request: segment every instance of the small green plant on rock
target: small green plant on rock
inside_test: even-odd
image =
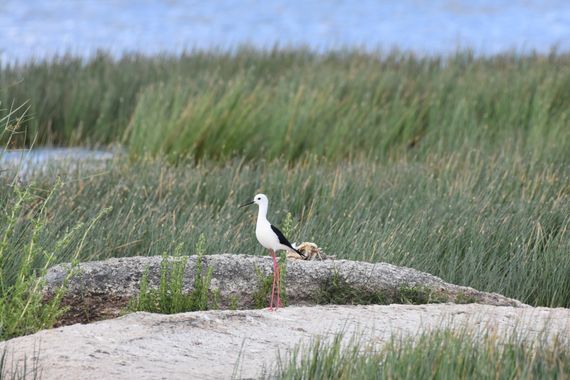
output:
[[[206,242],[205,235],[201,234],[196,245],[197,258],[196,269],[196,273],[194,281],[194,289],[190,295],[193,300],[193,307],[191,311],[200,310],[208,310],[209,294],[209,289],[212,277],[213,269],[207,266],[204,269],[203,261],[203,257],[205,253],[205,248]]]
[[[130,302],[128,307],[129,311],[144,311],[168,314],[191,311],[207,310],[211,307],[219,307],[219,292],[215,294],[210,304],[209,289],[212,276],[212,268],[203,265],[203,258],[205,251],[205,236],[201,235],[196,246],[197,258],[194,282],[194,289],[189,293],[184,293],[184,278],[188,257],[181,255],[183,244],[179,244],[176,248],[172,258],[163,253],[160,269],[160,281],[158,289],[149,289],[149,273],[147,268],[141,280],[139,296]]]
[[[387,300],[384,294],[380,292],[368,291],[364,289],[355,288],[335,270],[332,275],[325,280],[321,285],[320,292],[317,296],[316,301],[319,304],[359,304],[363,305],[372,304],[387,304]]]
[[[256,276],[258,285],[256,290],[253,295],[254,308],[261,309],[267,307],[270,301],[271,293],[273,285],[273,272],[269,275],[265,275],[261,269],[257,267],[255,267]],[[278,262],[280,279],[280,293],[282,306],[287,306],[288,302],[286,292],[286,279],[287,261],[286,256],[283,252],[279,258]]]
[[[404,286],[400,287],[397,301],[398,303],[419,305],[420,304],[439,303],[443,303],[448,301],[448,297],[426,286]]]
[[[254,308],[261,309],[267,307],[269,298],[271,294],[273,279],[272,275],[266,276],[256,265],[255,270],[258,284],[257,289],[253,295]]]
[[[467,304],[474,303],[478,302],[476,297],[472,295],[468,295],[464,292],[458,292],[453,301],[454,303],[459,304]]]
[[[238,301],[239,301],[237,296],[235,295],[233,295],[229,297],[230,304],[229,306],[230,310],[237,310],[238,308]]]

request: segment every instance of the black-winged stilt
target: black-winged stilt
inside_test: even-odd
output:
[[[277,298],[276,309],[281,306],[280,295],[280,272],[276,257],[276,252],[282,250],[295,252],[304,257],[305,255],[291,245],[287,239],[279,229],[271,224],[267,219],[268,204],[269,202],[267,196],[263,194],[257,194],[252,201],[242,205],[239,207],[244,207],[255,203],[259,206],[256,227],[256,236],[259,243],[268,250],[273,259],[274,273],[271,298],[269,310],[273,310],[273,303],[276,285],[277,283]]]

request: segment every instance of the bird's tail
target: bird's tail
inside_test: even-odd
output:
[[[297,249],[295,249],[295,252],[299,254],[301,257],[306,258],[308,257],[303,253]]]
[[[304,253],[297,249],[295,245],[293,244],[291,247],[291,249],[302,257],[306,259],[307,257]]]

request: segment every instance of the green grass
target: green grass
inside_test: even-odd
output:
[[[381,291],[372,291],[353,287],[346,278],[344,278],[336,272],[331,277],[326,279],[320,286],[320,291],[315,297],[315,303],[320,304],[343,304],[361,305],[378,304],[382,305],[397,304],[413,304],[417,305],[421,304],[453,302],[458,303],[469,303],[475,302],[475,298],[471,298],[461,295],[454,299],[450,299],[450,297],[440,291],[422,285],[414,286],[403,286],[393,292]]]
[[[130,55],[115,61],[103,52],[89,61],[69,57],[0,68],[0,102],[6,108],[11,104],[29,103],[28,117],[20,125],[27,131],[11,141],[15,146],[30,145],[37,136],[37,144],[96,144],[124,143],[133,156],[166,155],[175,162],[182,156],[222,161],[236,156],[249,159],[278,158],[294,161],[314,155],[334,160],[358,157],[389,159],[403,155],[425,158],[428,154],[458,152],[477,146],[485,153],[501,150],[505,145],[535,156],[561,160],[570,158],[569,106],[570,102],[570,55],[531,56],[503,55],[490,58],[476,58],[465,52],[444,60],[440,58],[420,58],[405,54],[367,54],[354,50],[318,54],[302,49],[261,51],[243,48],[233,54],[212,51],[196,52],[181,56],[146,57]]]
[[[369,292],[352,287],[348,281],[336,272],[332,276],[322,283],[320,287],[320,292],[316,296],[316,303],[321,304],[361,304],[365,305],[372,304],[388,304],[396,301],[381,292]]]
[[[317,339],[307,347],[298,347],[289,354],[281,357],[272,373],[265,373],[265,378],[294,379],[424,379],[563,379],[570,377],[570,345],[555,338],[551,343],[541,340],[533,341],[522,339],[514,333],[507,339],[501,339],[489,333],[480,337],[466,331],[439,330],[424,333],[414,339],[402,339],[392,338],[384,347],[375,347],[371,344],[363,343],[363,339],[353,338],[344,343],[342,335],[338,335],[331,341]]]
[[[257,285],[256,290],[253,295],[253,299],[255,308],[260,309],[267,307],[271,303],[270,299],[272,290],[273,280],[273,274],[265,275],[260,269],[256,267],[255,269],[257,280]]]
[[[38,191],[34,192],[31,187],[12,186],[9,191],[12,195],[3,206],[0,215],[0,274],[0,340],[35,332],[41,329],[51,327],[64,311],[60,305],[65,289],[66,280],[61,288],[54,290],[50,302],[45,302],[42,290],[45,283],[43,278],[49,267],[59,261],[62,256],[66,255],[67,259],[75,264],[81,252],[90,231],[107,210],[101,211],[88,225],[80,222],[66,226],[48,246],[40,239],[45,233],[50,222],[48,204],[60,188],[58,183],[50,191],[42,194]],[[68,279],[74,273],[73,269],[68,275]]]
[[[215,292],[211,298],[209,291],[212,275],[212,268],[204,267],[203,261],[205,242],[205,236],[201,235],[196,247],[197,259],[193,290],[189,293],[184,293],[184,278],[188,257],[183,255],[183,245],[177,245],[173,257],[168,256],[164,252],[160,270],[160,284],[158,289],[149,289],[148,276],[148,270],[142,277],[139,295],[131,301],[128,307],[128,312],[141,311],[146,311],[155,313],[170,314],[192,311],[207,310],[211,308],[218,309]]]

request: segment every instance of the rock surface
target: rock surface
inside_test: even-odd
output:
[[[291,261],[287,262],[286,281],[287,298],[290,305],[373,303],[387,304],[396,303],[410,303],[419,304],[437,302],[476,303],[502,306],[526,306],[518,301],[493,293],[480,292],[472,288],[450,284],[435,276],[412,269],[384,263],[372,263],[343,260],[321,261]],[[83,323],[120,316],[125,309],[129,301],[139,293],[141,279],[146,270],[150,289],[159,287],[162,257],[145,257],[117,258],[96,262],[81,263],[78,272],[68,283],[68,291],[62,303],[70,308],[59,323],[65,325],[79,322]],[[225,254],[204,256],[202,264],[212,269],[211,293],[219,293],[218,306],[223,309],[232,307],[242,309],[254,308],[264,277],[272,275],[272,261],[270,257]],[[46,277],[47,284],[45,290],[47,297],[62,284],[69,270],[69,265],[60,265],[50,269]],[[188,293],[193,290],[198,258],[190,255],[185,268],[183,291]],[[171,262],[177,259],[169,258]]]
[[[529,337],[538,336],[569,338],[570,332],[570,309],[563,309],[499,307],[486,305],[431,304],[427,305],[394,305],[287,307],[272,313],[266,310],[238,311],[211,311],[166,315],[143,313],[135,313],[116,319],[85,325],[78,324],[39,332],[33,335],[17,338],[0,344],[0,353],[6,347],[8,351],[8,372],[13,364],[22,366],[27,355],[29,367],[35,359],[44,379],[230,379],[235,372],[238,378],[257,378],[264,366],[269,369],[275,365],[278,350],[283,353],[298,344],[308,344],[315,336],[330,337],[342,330],[347,338],[356,332],[375,344],[382,344],[394,334],[398,336],[416,335],[420,332],[436,328],[472,328],[476,331],[491,332],[499,337],[508,336],[513,328]]]

